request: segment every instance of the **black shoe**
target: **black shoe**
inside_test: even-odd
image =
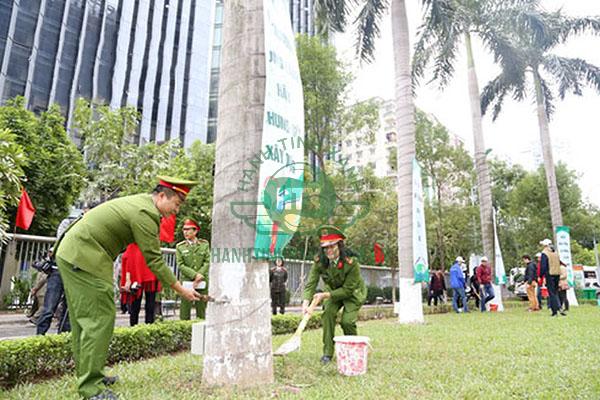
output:
[[[119,381],[119,377],[116,375],[114,376],[106,376],[102,379],[102,383],[107,386],[110,386],[114,384]]]
[[[567,314],[563,311],[561,311],[559,312],[561,316],[567,316]]]
[[[330,363],[333,357],[325,355],[321,357],[321,360],[320,360],[323,365],[326,365]]]
[[[118,400],[118,396],[110,390],[106,389],[104,390],[98,394],[87,399],[92,400]]]

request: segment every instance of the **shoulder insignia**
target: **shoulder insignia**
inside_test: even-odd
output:
[[[185,239],[184,241],[182,241],[176,244],[176,248],[177,247],[186,243]]]
[[[200,238],[196,239],[201,243],[205,243],[208,244],[208,241],[204,239]]]

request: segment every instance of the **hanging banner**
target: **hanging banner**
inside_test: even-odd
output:
[[[566,226],[556,226],[556,239],[557,249],[561,261],[566,264],[567,268],[567,273],[569,286],[572,287],[574,286],[574,278],[573,271],[572,258],[570,246],[570,228]]]
[[[413,259],[414,279],[415,283],[420,282],[429,282],[428,256],[426,237],[426,230],[424,210],[424,201],[421,174],[421,168],[416,159],[413,159],[413,248]]]
[[[570,305],[578,306],[578,305],[574,291],[575,282],[573,268],[572,258],[570,246],[570,228],[566,226],[556,226],[556,249],[558,252],[560,260],[566,265],[567,271],[567,279],[569,286],[567,293],[567,297]]]
[[[304,121],[303,94],[295,45],[295,39],[289,16],[289,0],[263,0],[265,60],[265,96],[261,153],[259,160],[260,164],[255,246],[255,257],[259,259],[267,259],[280,256],[283,249],[291,239],[299,226],[304,178]]]
[[[495,285],[505,285],[507,282],[507,277],[505,272],[505,268],[503,260],[499,241],[497,233],[496,218],[496,210],[492,213],[493,219],[494,238],[495,246],[495,261],[494,265],[495,277]]]

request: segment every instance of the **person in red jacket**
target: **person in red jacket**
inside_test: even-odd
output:
[[[494,298],[495,296],[494,290],[492,284],[492,278],[491,267],[488,258],[484,256],[481,259],[481,265],[477,268],[476,273],[477,279],[480,285],[481,296],[480,305],[481,312],[486,312],[486,304]]]
[[[122,264],[121,283],[123,302],[129,305],[130,321],[130,326],[134,326],[138,324],[142,298],[142,294],[145,293],[145,324],[153,323],[155,319],[155,301],[156,293],[161,292],[161,285],[155,275],[150,271],[140,250],[136,243],[131,243],[127,248],[122,257]]]

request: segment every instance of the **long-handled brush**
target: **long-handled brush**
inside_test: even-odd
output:
[[[305,328],[314,310],[318,306],[319,300],[317,299],[313,299],[308,309],[308,312],[304,316],[293,336],[280,346],[274,353],[275,356],[283,356],[300,349],[301,341],[301,335]]]

